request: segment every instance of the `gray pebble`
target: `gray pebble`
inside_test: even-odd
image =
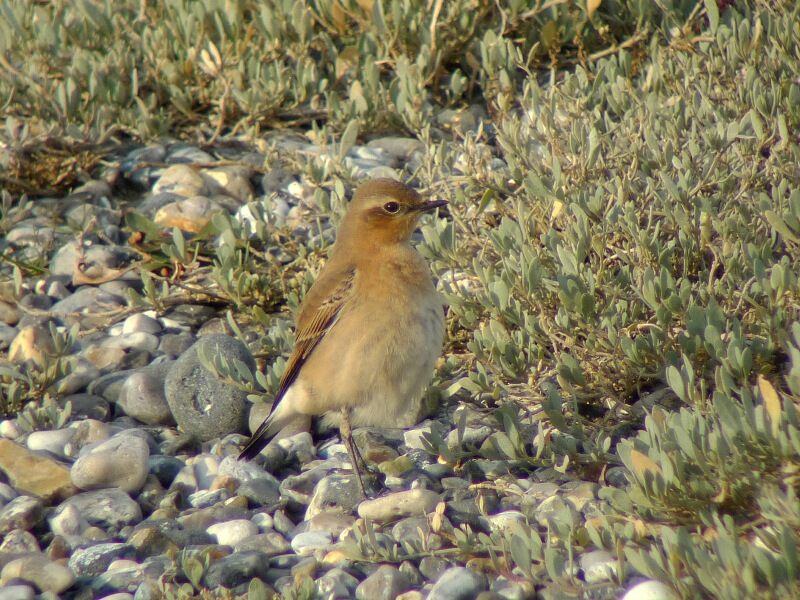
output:
[[[433,586],[426,600],[472,600],[481,592],[487,589],[487,585],[485,577],[464,567],[452,567],[446,571],[441,575]]]
[[[247,348],[235,338],[222,335],[211,335],[201,339],[175,361],[166,378],[165,391],[167,402],[181,430],[201,441],[212,440],[225,434],[245,431],[247,413],[246,392],[219,379],[201,364],[199,354],[204,350],[209,357],[222,356],[229,360],[236,359],[242,362],[251,370],[255,370],[255,364]]]
[[[21,529],[14,529],[6,534],[3,538],[0,544],[0,556],[4,553],[9,554],[37,553],[41,551],[36,537],[28,531]]]
[[[160,194],[165,192],[184,197],[189,197],[203,195],[208,191],[204,180],[201,174],[195,169],[190,166],[183,164],[176,164],[164,170],[158,180],[152,188],[151,193],[155,195]]]
[[[12,560],[5,565],[0,573],[0,578],[5,581],[16,579],[27,581],[32,583],[43,592],[51,592],[59,594],[71,587],[75,580],[74,574],[66,567],[51,561],[45,554],[33,554]]]
[[[56,510],[56,515],[69,506],[74,506],[89,522],[100,526],[116,528],[126,525],[138,523],[142,518],[141,508],[129,495],[119,488],[110,488],[81,493],[74,496],[61,503]]]
[[[440,500],[440,496],[432,491],[418,488],[394,493],[370,500],[363,501],[358,507],[358,514],[363,518],[379,522],[383,522],[405,516],[421,516],[433,511]]]
[[[332,511],[348,514],[354,511],[362,497],[357,478],[354,474],[343,475],[339,474],[332,474],[325,477],[317,484],[305,514],[306,521],[323,512]]]
[[[284,554],[290,550],[290,544],[280,533],[273,531],[256,534],[240,541],[233,546],[236,551],[257,551],[267,556],[271,557]]]
[[[345,571],[339,568],[333,568],[320,578],[316,580],[317,593],[324,598],[352,598],[358,583],[357,579]]]
[[[677,600],[680,596],[668,585],[659,581],[653,580],[646,580],[635,584],[622,596],[622,600]]]
[[[80,536],[85,529],[89,527],[89,523],[85,520],[78,509],[73,505],[69,505],[47,518],[51,531],[55,534],[67,537]]]
[[[128,377],[121,387],[117,404],[126,414],[148,425],[172,425],[175,421],[165,396],[164,385],[168,372],[172,366],[172,362],[163,362],[145,368],[135,372]]]
[[[267,556],[259,552],[253,551],[237,552],[212,563],[206,572],[203,579],[206,586],[213,589],[219,587],[233,588],[254,578],[263,576],[269,567],[269,560]]]
[[[23,584],[14,584],[12,585],[6,585],[0,588],[0,600],[34,600],[36,593],[34,589],[31,586]]]
[[[594,550],[579,556],[579,566],[583,572],[585,581],[590,584],[613,580],[616,573],[617,560],[607,550]]]
[[[92,316],[96,313],[103,313],[120,307],[125,304],[125,300],[119,296],[104,291],[98,288],[90,287],[82,287],[70,296],[58,302],[51,307],[50,312],[65,319],[68,323],[81,322],[90,326],[99,326],[106,322],[106,316]]]
[[[389,565],[381,565],[378,569],[357,586],[356,591],[356,596],[357,600],[392,600],[399,594],[405,591],[411,586],[408,577],[396,568]]]
[[[106,571],[111,563],[115,560],[122,558],[132,558],[134,554],[134,549],[131,545],[124,543],[100,543],[89,547],[76,549],[69,558],[68,566],[76,576],[96,576]]]
[[[89,448],[88,452],[81,455],[70,470],[70,477],[74,486],[86,490],[108,488],[119,488],[126,492],[135,492],[141,489],[146,479],[148,472],[149,447],[146,441],[138,436],[120,433],[108,440]]]
[[[169,333],[163,334],[160,338],[160,342],[158,348],[158,353],[165,355],[170,358],[176,358],[188,349],[195,342],[195,338],[191,333],[185,332],[179,333]]]
[[[313,554],[318,550],[328,548],[333,542],[331,534],[327,532],[319,531],[310,531],[296,535],[291,542],[291,547],[295,553],[301,556],[309,556]]]
[[[72,438],[76,434],[74,429],[65,428],[58,430],[45,430],[35,431],[30,434],[26,441],[27,447],[31,450],[42,450],[47,451],[59,456],[64,456],[64,450],[65,446]]]
[[[77,394],[73,394],[63,397],[60,402],[62,406],[69,402],[71,406],[71,417],[74,419],[87,418],[103,421],[109,417],[110,411],[109,403],[100,396],[86,393],[81,393]]]
[[[233,546],[254,535],[258,534],[258,527],[251,521],[247,519],[234,519],[209,526],[206,531],[211,536],[215,539],[218,544]]]
[[[30,496],[18,496],[0,509],[0,535],[4,535],[15,529],[29,530],[36,526],[43,519],[43,504],[40,499]]]

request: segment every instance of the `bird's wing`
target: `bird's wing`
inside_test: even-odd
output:
[[[303,365],[318,344],[333,327],[337,321],[343,308],[351,296],[356,272],[354,266],[330,272],[328,277],[318,280],[309,292],[298,317],[294,348],[282,377],[269,415],[252,436],[240,455],[240,459],[250,459],[256,456],[277,431],[276,412],[285,393],[295,381]]]

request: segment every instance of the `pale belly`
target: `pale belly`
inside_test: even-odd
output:
[[[415,408],[432,377],[435,361],[441,353],[444,331],[443,309],[438,297],[434,295],[426,302],[382,311],[382,317],[356,310],[343,314],[330,333],[328,339],[322,340],[302,369],[299,378],[306,393],[301,411],[319,416],[330,412],[333,417],[343,408],[349,408],[352,426],[405,427],[412,425],[416,414]]]

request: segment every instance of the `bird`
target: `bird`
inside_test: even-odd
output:
[[[296,317],[294,346],[278,387],[270,413],[253,434],[238,458],[250,461],[284,428],[308,427],[312,417],[321,417],[326,425],[338,425],[362,494],[367,496],[361,473],[367,467],[352,439],[352,427],[400,427],[413,425],[409,418],[431,380],[444,340],[444,300],[435,288],[429,264],[409,242],[421,216],[447,204],[446,200],[424,200],[416,190],[391,178],[377,178],[359,185],[339,226],[329,258],[303,300]]]

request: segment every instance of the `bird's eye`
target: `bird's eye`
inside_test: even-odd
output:
[[[392,201],[384,204],[383,207],[386,212],[391,214],[395,214],[399,211],[400,207],[399,203]]]

